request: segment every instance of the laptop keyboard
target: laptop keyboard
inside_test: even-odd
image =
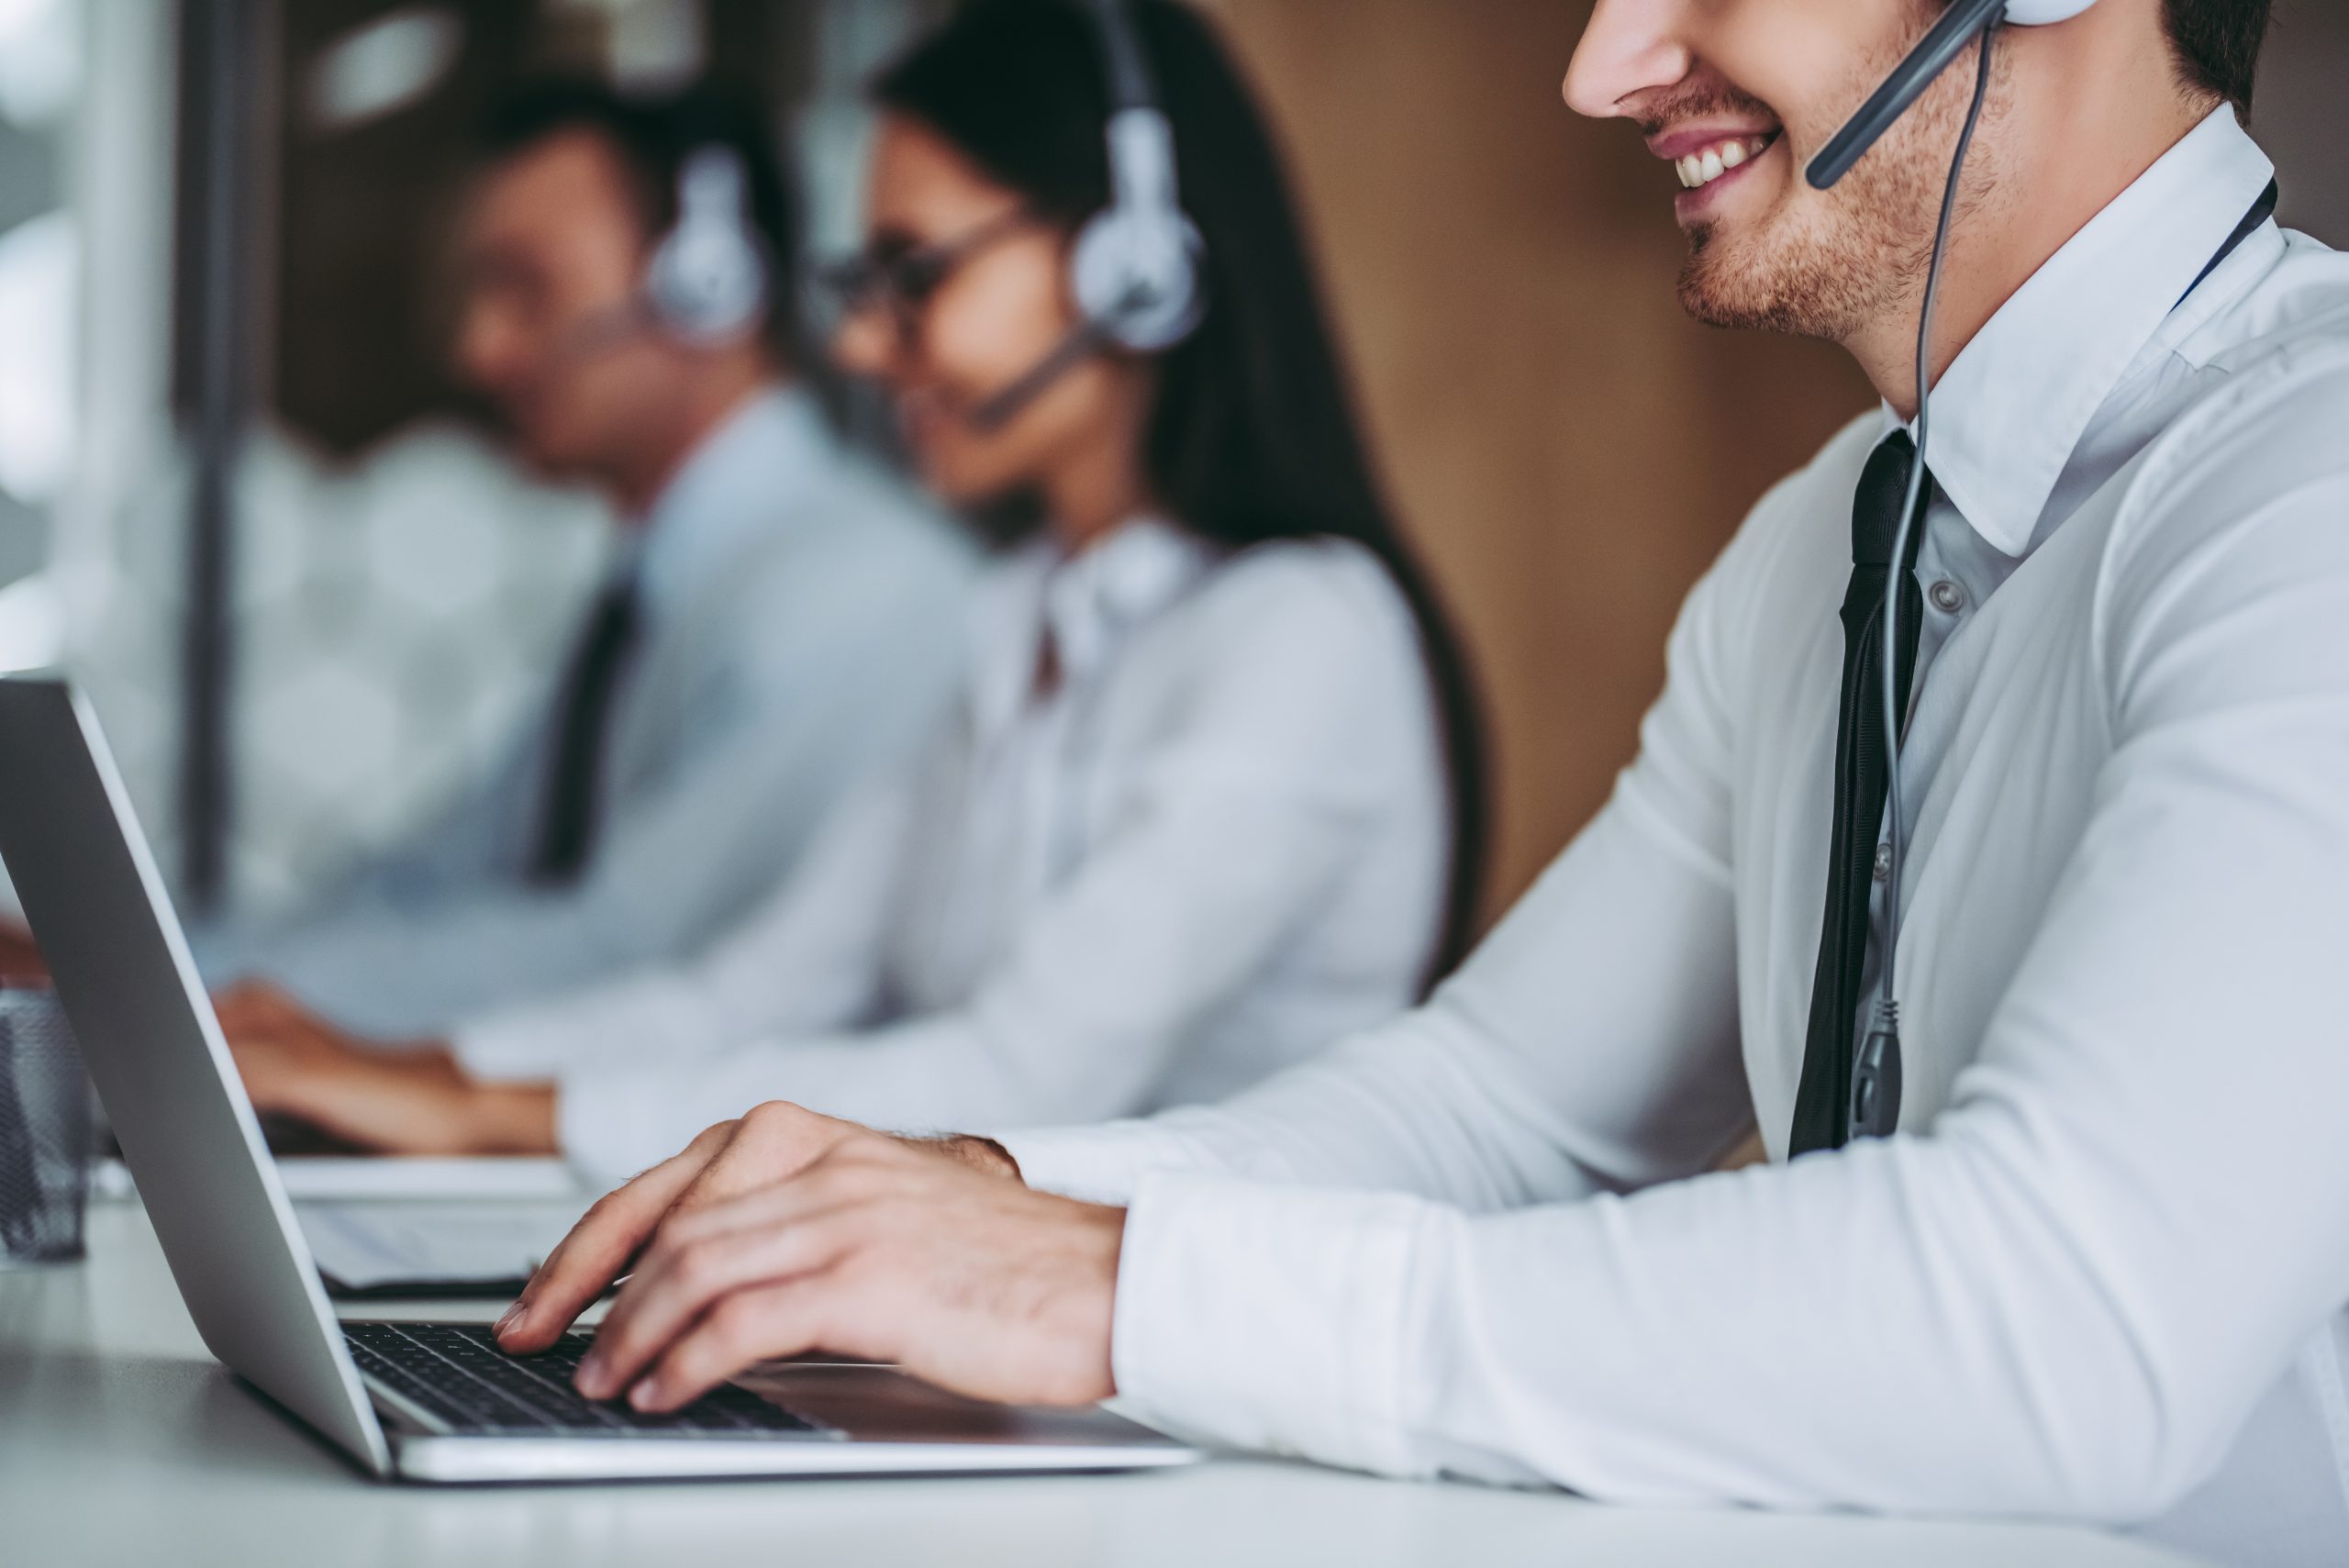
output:
[[[590,1341],[583,1335],[570,1333],[546,1352],[520,1358],[499,1350],[486,1326],[353,1322],[341,1326],[351,1353],[361,1373],[461,1433],[492,1435],[721,1438],[829,1434],[812,1423],[741,1388],[727,1385],[672,1414],[641,1414],[618,1402],[592,1402],[578,1395],[570,1381]]]

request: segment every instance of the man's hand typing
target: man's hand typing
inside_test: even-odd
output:
[[[1111,1395],[1109,1329],[1124,1212],[1026,1190],[1009,1157],[986,1140],[902,1140],[777,1103],[707,1132],[684,1152],[602,1199],[543,1265],[497,1330],[506,1349],[523,1352],[549,1345],[604,1288],[635,1263],[579,1373],[582,1393],[658,1410],[676,1407],[760,1361],[817,1350],[896,1362],[930,1380],[975,1396],[1031,1403],[1085,1404]]]

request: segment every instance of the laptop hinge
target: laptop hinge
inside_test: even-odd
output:
[[[381,1414],[402,1427],[410,1428],[424,1435],[445,1436],[457,1434],[459,1429],[443,1418],[428,1411],[362,1371],[359,1377]]]

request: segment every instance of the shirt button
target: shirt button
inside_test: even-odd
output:
[[[1889,876],[1891,852],[1888,840],[1876,845],[1873,866],[1873,879],[1879,884],[1887,882]]]
[[[1954,614],[1965,607],[1966,596],[1964,587],[1954,580],[1943,578],[1933,583],[1929,591],[1930,601],[1936,609],[1945,614]]]

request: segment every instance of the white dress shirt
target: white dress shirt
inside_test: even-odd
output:
[[[1765,498],[1689,600],[1670,642],[1668,684],[1609,804],[1431,1004],[1225,1105],[1121,1127],[1008,1138],[1031,1182],[1129,1206],[1113,1336],[1118,1387],[1147,1414],[1216,1437],[1384,1472],[1553,1482],[1609,1499],[2061,1516],[2136,1522],[2235,1562],[2349,1562],[2349,1030],[2339,983],[2349,916],[2349,261],[2267,224],[2178,304],[2271,172],[2225,110],[2188,136],[2034,275],[1962,353],[1934,395],[1930,465],[1942,485],[1921,558],[1932,625],[1902,765],[1911,813],[1900,974],[1907,1081],[1900,1135],[1785,1163],[1821,921],[1853,489],[1888,417],[1860,420]],[[1773,1164],[1705,1174],[1757,1117]]]
[[[957,632],[976,566],[970,547],[908,494],[843,448],[805,391],[770,390],[749,400],[694,451],[636,530],[626,569],[637,574],[643,623],[605,729],[594,858],[575,884],[540,887],[527,873],[544,813],[553,724],[532,725],[507,762],[411,850],[377,867],[327,904],[283,925],[199,932],[197,953],[212,984],[256,974],[279,983],[347,1029],[389,1039],[436,1033],[479,1009],[587,983],[623,968],[683,960],[738,920],[791,867],[853,783],[903,763],[955,687],[962,649]]]
[[[896,1129],[1112,1117],[1223,1096],[1408,1005],[1419,993],[1441,923],[1449,860],[1448,796],[1432,695],[1409,609],[1383,566],[1358,546],[1332,541],[1268,543],[1227,557],[1172,527],[1141,519],[1070,560],[1037,544],[1003,566],[976,606],[971,686],[918,766],[847,810],[766,906],[696,963],[475,1021],[455,1036],[460,1058],[485,1077],[558,1079],[561,1141],[576,1161],[621,1173],[667,1156],[704,1128],[770,1097]],[[1048,644],[1057,684],[1039,680]]]

